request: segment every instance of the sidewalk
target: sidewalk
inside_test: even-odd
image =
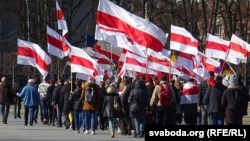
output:
[[[24,126],[24,121],[23,116],[20,120],[19,118],[15,119],[14,118],[12,112],[9,116],[8,120],[8,124],[4,124],[0,121],[0,140],[3,141],[130,141],[128,140],[135,141],[141,141],[145,139],[143,138],[135,138],[132,136],[121,136],[123,135],[117,133],[115,134],[115,138],[110,138],[110,132],[107,130],[96,130],[96,134],[94,135],[86,134],[85,136],[82,131],[78,134],[77,134],[71,129],[65,129],[64,127],[60,128],[53,126],[44,125],[40,122],[38,120],[38,123],[33,125],[34,126]]]

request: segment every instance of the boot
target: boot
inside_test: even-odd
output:
[[[113,130],[110,135],[111,138],[114,138],[115,134],[115,132]]]
[[[129,125],[127,125],[127,133],[130,137],[131,133],[131,126]]]
[[[4,117],[3,120],[3,124],[7,124],[7,118]]]
[[[144,131],[141,131],[140,134],[141,137],[144,137]]]

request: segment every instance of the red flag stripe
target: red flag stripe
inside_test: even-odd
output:
[[[35,62],[38,66],[44,70],[46,70],[47,72],[48,68],[46,62],[41,58],[39,54],[33,50],[31,48],[22,46],[18,46],[17,53],[18,56],[23,56],[27,57],[34,58]]]
[[[127,57],[126,58],[126,63],[135,65],[146,68],[148,66],[145,64],[140,62],[135,59]]]
[[[240,53],[245,55],[246,57],[247,53],[247,50],[246,50],[240,45],[236,43],[232,42],[230,44],[230,50],[233,50]]]
[[[171,33],[170,36],[170,40],[176,42],[187,45],[192,46],[195,48],[197,48],[198,44],[198,42],[196,42],[190,41],[192,40],[188,37],[181,35],[182,34]]]
[[[94,67],[92,62],[87,59],[83,58],[73,55],[71,55],[70,60],[71,63],[74,64],[87,67],[88,68],[94,70],[96,70],[95,67]]]

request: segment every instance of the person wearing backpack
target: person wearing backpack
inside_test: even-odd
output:
[[[155,111],[156,117],[155,121],[157,125],[161,125],[174,124],[173,121],[172,123],[169,121],[172,121],[171,119],[173,112],[172,114],[171,108],[172,110],[171,104],[172,106],[172,102],[175,102],[175,96],[174,92],[170,87],[167,81],[167,77],[164,75],[161,79],[161,80],[159,84],[155,86],[150,102],[150,107],[152,107],[156,106]],[[163,94],[167,95],[163,97],[165,97],[164,99],[162,96]]]
[[[89,134],[89,130],[91,129],[91,135],[94,135],[95,133],[96,127],[97,129],[97,124],[98,120],[97,119],[99,106],[101,106],[100,103],[101,90],[99,85],[96,84],[93,76],[89,76],[87,82],[85,82],[82,89],[81,98],[82,98],[84,102],[83,105],[83,109],[85,113],[85,119],[84,117],[85,123],[84,121],[86,129],[84,133],[85,134]]]
[[[230,76],[228,88],[225,90],[222,96],[221,103],[226,109],[225,112],[225,124],[228,125],[242,125],[244,112],[244,91],[241,90],[239,86],[238,79],[237,75],[234,74]]]

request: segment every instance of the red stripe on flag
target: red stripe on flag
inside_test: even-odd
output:
[[[17,51],[17,55],[23,56],[27,57],[34,58],[35,62],[38,66],[44,70],[46,70],[47,72],[48,68],[46,62],[41,58],[39,54],[30,48],[28,47],[18,46]]]
[[[198,42],[196,42],[192,41],[189,37],[187,37],[180,34],[172,33],[170,35],[170,41],[172,41],[176,42],[190,46],[194,46],[192,47],[197,48],[198,44]]]

